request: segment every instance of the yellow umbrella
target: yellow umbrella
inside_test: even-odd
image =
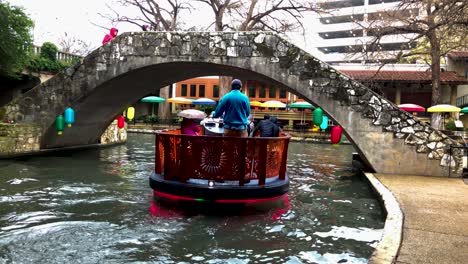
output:
[[[455,112],[460,112],[461,110],[461,109],[455,106],[446,104],[442,104],[438,105],[435,105],[431,107],[427,108],[427,112],[436,113]],[[443,120],[441,125],[442,129],[445,129],[445,116],[446,115],[442,114]]]
[[[250,101],[250,106],[258,107],[262,106],[263,103],[262,103],[258,101]]]
[[[427,111],[428,112],[436,113],[445,112],[460,112],[461,110],[461,109],[455,106],[446,104],[438,104],[440,105],[435,105],[428,108]]]
[[[192,100],[190,99],[189,99],[182,97],[175,97],[167,99],[167,102],[181,104],[192,104]]]
[[[253,107],[261,107],[263,103],[262,103],[258,101],[250,101],[250,106]],[[254,120],[254,116],[256,112],[256,109],[254,109],[254,112],[252,116],[252,121]]]
[[[261,104],[261,107],[272,108],[285,108],[286,106],[287,105],[279,101],[268,101],[266,102]]]

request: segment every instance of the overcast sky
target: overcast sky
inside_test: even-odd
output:
[[[34,43],[40,45],[47,41],[59,44],[59,40],[66,32],[69,37],[76,37],[90,43],[95,47],[99,47],[104,36],[109,31],[101,27],[109,28],[115,26],[119,29],[119,33],[130,31],[140,31],[140,29],[127,23],[121,23],[116,25],[111,25],[109,21],[98,14],[101,13],[111,13],[107,5],[111,6],[122,15],[123,14],[130,17],[140,15],[136,9],[122,7],[116,4],[116,0],[6,0],[12,5],[23,7],[35,24],[34,31]],[[191,26],[208,26],[214,19],[210,10],[198,6],[199,10],[193,11],[204,15],[199,15],[196,21],[182,21]],[[295,42],[303,42],[302,38],[295,37]],[[310,26],[310,21],[305,24]],[[312,27],[308,27],[309,32]],[[307,38],[311,38],[311,33]],[[193,15],[189,17],[193,19]]]

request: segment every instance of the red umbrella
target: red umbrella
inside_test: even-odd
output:
[[[401,104],[397,106],[399,107],[399,108],[408,112],[425,112],[426,109],[423,107],[419,105],[415,104]]]

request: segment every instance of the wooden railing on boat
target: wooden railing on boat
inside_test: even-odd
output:
[[[288,145],[290,138],[288,134],[283,133],[278,137],[267,138],[255,137],[242,138],[238,137],[212,136],[193,136],[180,134],[180,129],[160,132],[156,134],[156,144],[155,173],[163,176],[165,180],[175,180],[186,183],[188,179],[197,179],[219,181],[239,181],[239,187],[252,180],[258,180],[258,185],[264,185],[267,178],[277,177],[281,180],[285,180]]]

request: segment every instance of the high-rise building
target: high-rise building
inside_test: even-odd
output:
[[[314,25],[317,36],[314,39],[314,45],[317,49],[314,53],[322,60],[329,63],[357,62],[361,63],[368,62],[392,62],[397,54],[402,50],[407,50],[414,46],[410,41],[413,35],[411,34],[399,34],[387,35],[383,37],[378,45],[371,45],[377,30],[373,25],[379,25],[380,28],[383,23],[391,23],[389,22],[384,22],[383,16],[384,12],[404,12],[398,10],[399,0],[320,0],[319,4],[324,10],[323,14],[317,15]],[[401,14],[401,15],[418,16],[418,9],[404,11],[409,14]]]

